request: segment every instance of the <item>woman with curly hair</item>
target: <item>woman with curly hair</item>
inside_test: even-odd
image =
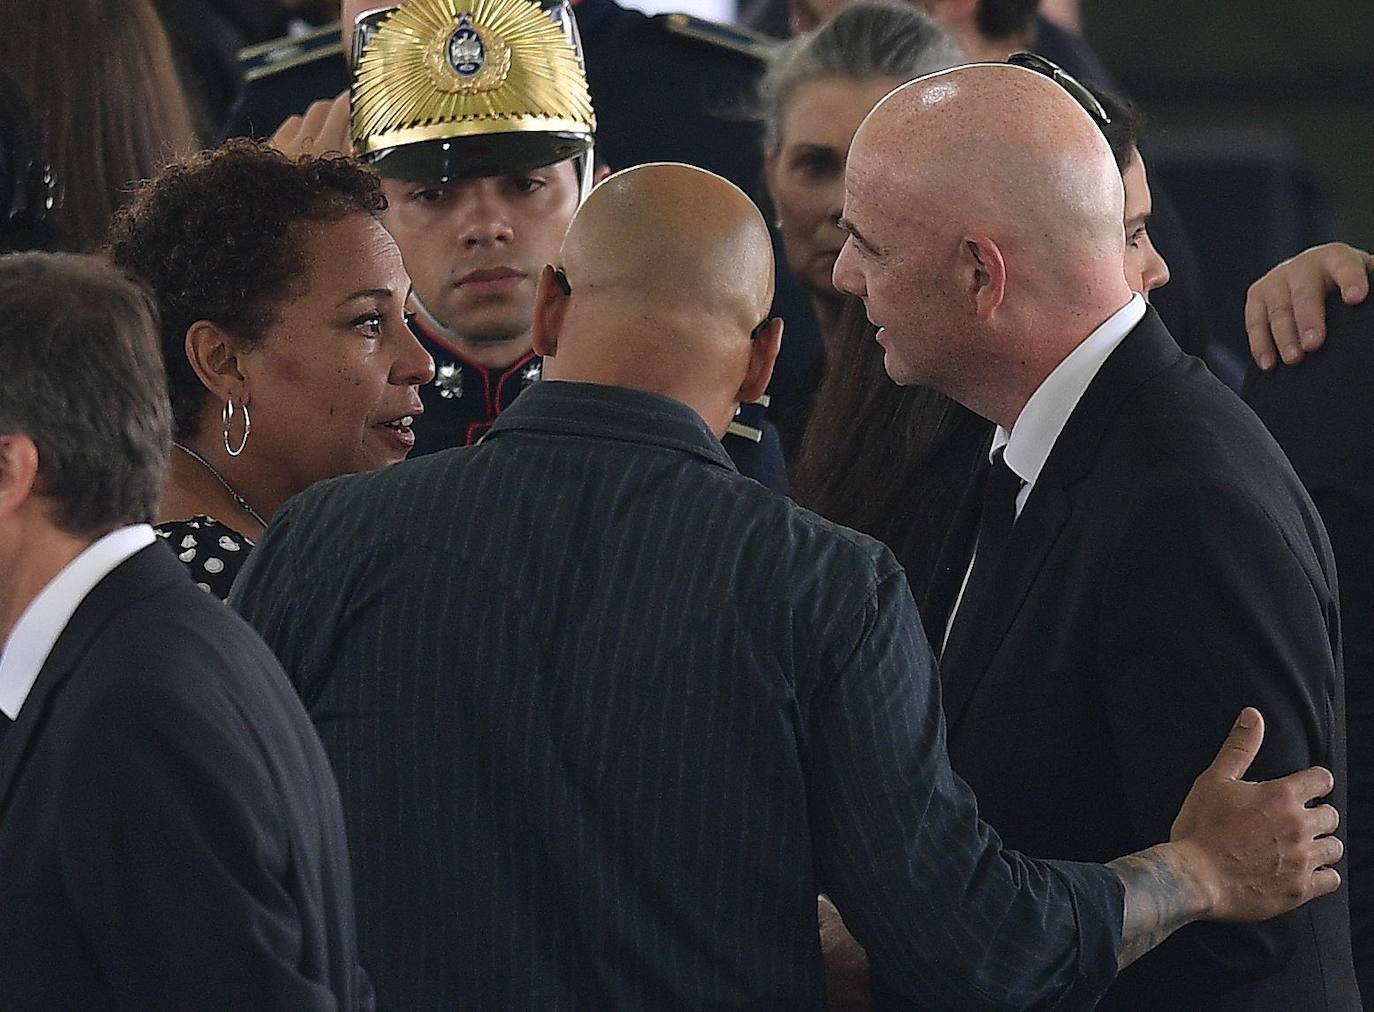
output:
[[[235,140],[168,169],[139,192],[131,205],[117,215],[109,242],[113,261],[152,289],[161,313],[163,350],[175,424],[174,453],[156,518],[159,531],[204,588],[224,598],[249,549],[281,503],[317,480],[399,462],[415,444],[411,423],[423,411],[417,388],[433,377],[433,363],[405,323],[410,282],[394,243],[378,219],[386,203],[375,174],[346,158],[302,158],[297,162],[254,142]]]

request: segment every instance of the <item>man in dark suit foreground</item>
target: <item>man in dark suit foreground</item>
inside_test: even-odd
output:
[[[337,789],[317,737],[282,671],[260,640],[230,611],[196,587],[149,527],[170,445],[171,422],[151,300],[123,276],[93,259],[35,254],[0,259],[0,683],[0,1004],[27,1012],[110,1009],[347,1010],[371,1007],[371,990],[357,964],[350,874]]]
[[[1339,626],[1330,546],[1314,507],[1273,440],[1242,403],[1177,346],[1123,277],[1122,190],[1105,143],[1088,114],[1050,78],[1015,67],[983,65],[927,77],[888,97],[861,127],[850,154],[845,215],[850,237],[836,265],[837,284],[864,298],[894,379],[933,386],[998,424],[975,537],[952,545],[932,588],[929,633],[944,644],[941,665],[951,765],[979,797],[981,813],[1011,845],[1028,854],[1102,860],[1162,838],[1214,743],[1239,707],[1251,703],[1264,711],[1270,735],[1253,769],[1268,777],[1319,762],[1335,771],[1340,806],[1345,757]],[[1358,1009],[1344,890],[1261,926],[1190,926],[1123,974],[1103,998],[1104,1009]]]
[[[827,890],[890,987],[928,1009],[1090,1005],[1123,966],[1192,918],[1261,919],[1337,886],[1336,812],[1302,804],[1331,787],[1324,769],[1261,785],[1239,782],[1262,733],[1257,712],[1247,709],[1222,757],[1203,775],[1165,843],[1110,865],[1031,861],[1004,849],[947,763],[935,670],[903,573],[882,545],[820,519],[737,474],[719,442],[738,404],[763,390],[781,339],[781,322],[767,319],[774,265],[766,225],[746,195],[715,175],[677,164],[629,169],[594,190],[538,287],[534,332],[549,378],[523,392],[482,443],[315,487],[279,511],[230,598],[278,651],[310,708],[338,772],[358,871],[362,946],[384,1008],[822,1008],[824,999],[815,896]]]

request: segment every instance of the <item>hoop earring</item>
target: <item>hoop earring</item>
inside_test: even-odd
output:
[[[234,403],[230,400],[225,402],[222,413],[223,423],[223,438],[225,450],[230,457],[238,457],[243,453],[251,431],[251,421],[248,408],[246,403],[240,406],[244,421],[244,432],[237,449],[233,448],[230,441],[230,432],[231,424],[235,411]]]

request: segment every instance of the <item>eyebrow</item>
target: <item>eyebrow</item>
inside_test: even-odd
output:
[[[874,256],[881,256],[881,251],[871,241],[867,239],[849,219],[842,217],[836,222],[840,228],[851,236],[856,243]]]
[[[365,299],[370,299],[383,300],[390,299],[393,295],[393,290],[389,288],[377,288],[358,291],[348,296],[339,303],[339,306],[343,306],[349,303]]]

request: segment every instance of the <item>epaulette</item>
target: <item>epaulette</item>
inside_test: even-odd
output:
[[[658,16],[655,20],[661,21],[669,33],[688,38],[719,48],[746,55],[762,62],[767,60],[781,43],[777,40],[767,35],[742,26],[718,23],[683,13],[672,13]]]
[[[300,66],[322,60],[336,58],[342,52],[342,34],[340,24],[334,23],[297,36],[290,36],[258,44],[241,50],[237,56],[246,82],[255,81]]]
[[[738,406],[735,413],[735,419],[728,425],[727,434],[746,439],[754,443],[761,443],[764,437],[764,431],[760,426],[765,415],[765,410],[770,404],[771,396],[765,393],[757,400]]]

